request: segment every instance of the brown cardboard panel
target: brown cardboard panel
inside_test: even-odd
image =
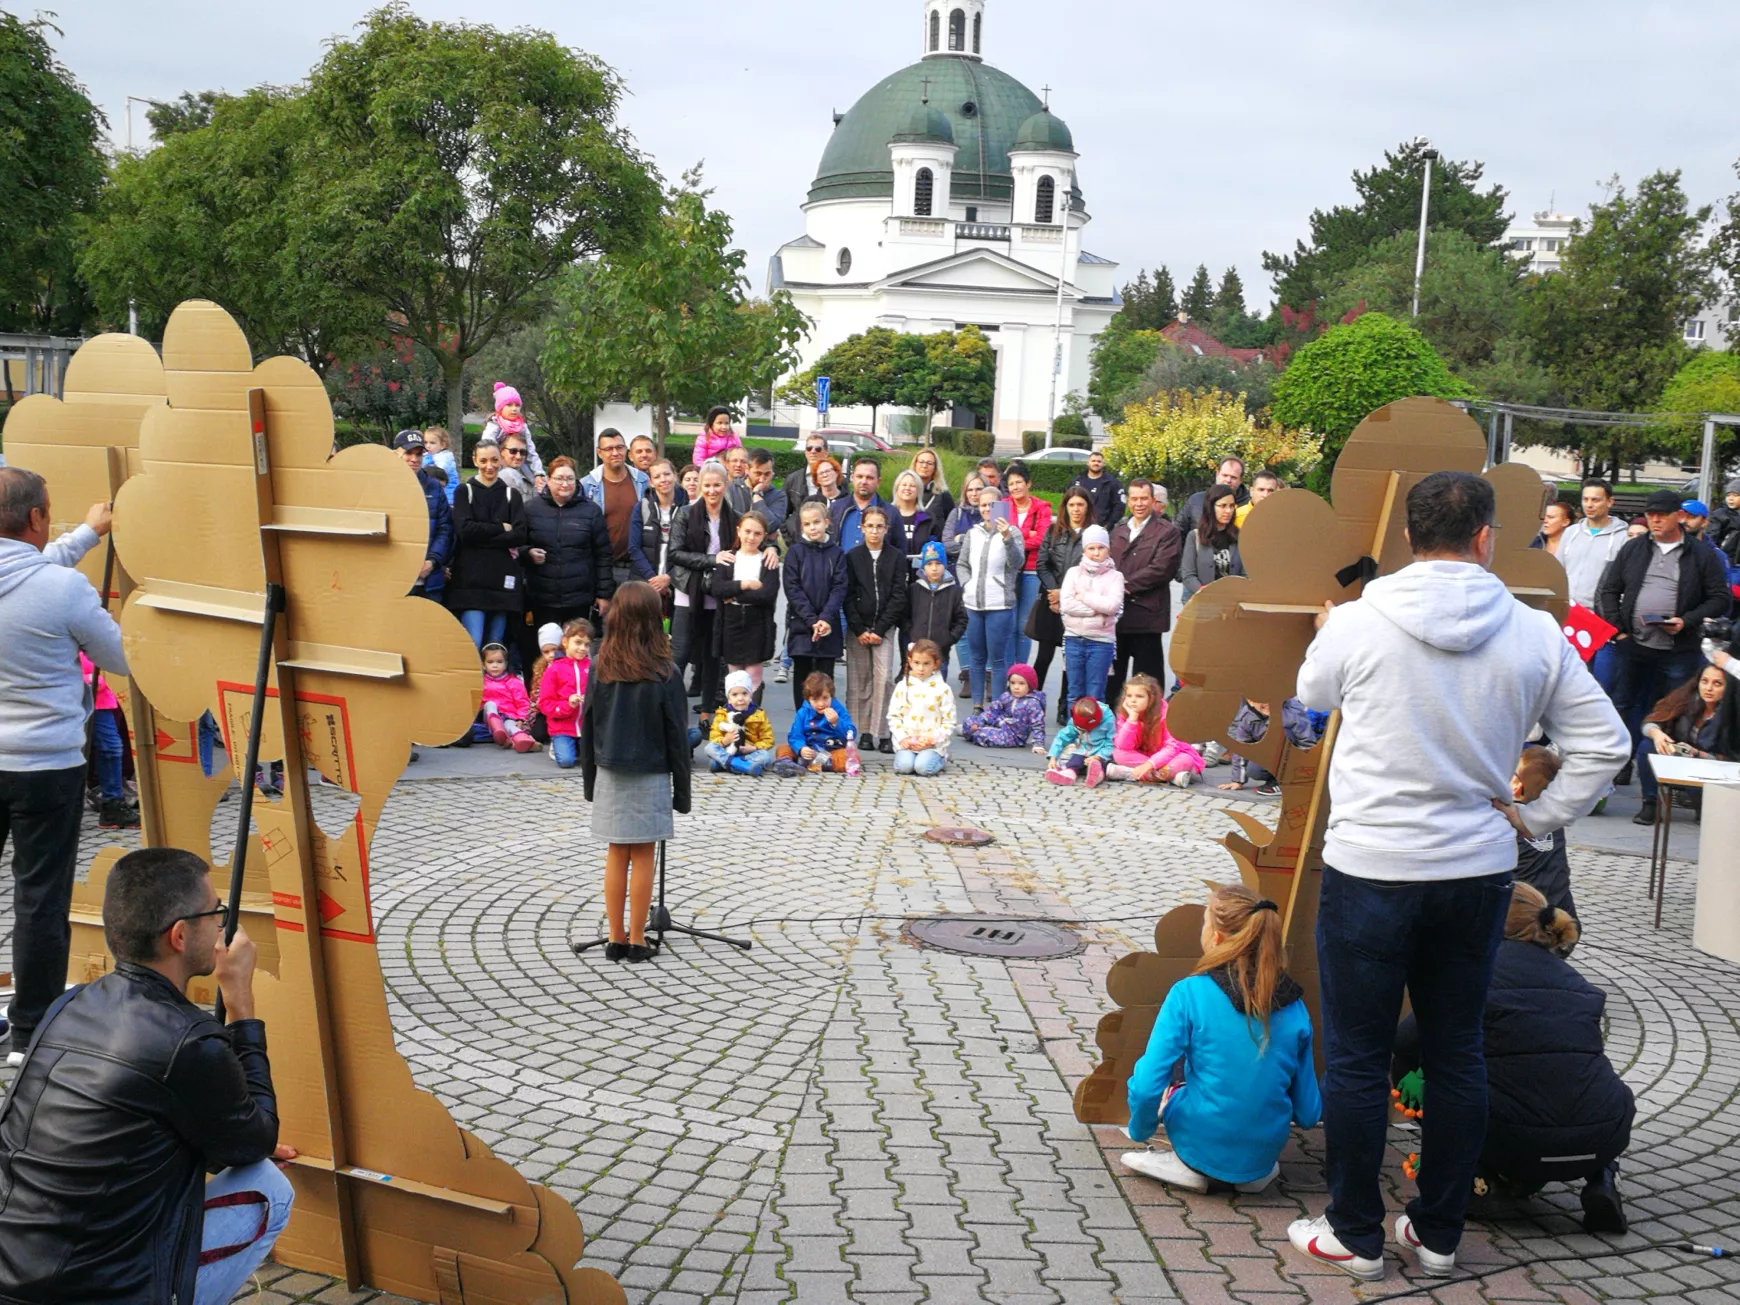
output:
[[[209,709],[225,732],[232,764],[245,744],[267,576],[281,577],[288,599],[274,641],[260,756],[286,760],[286,796],[256,801],[243,901],[274,971],[257,976],[256,1005],[269,1026],[284,1139],[305,1157],[291,1172],[300,1197],[277,1257],[429,1301],[616,1303],[623,1293],[607,1275],[575,1268],[584,1237],[571,1205],[527,1180],[453,1122],[437,1098],[416,1088],[392,1041],[369,901],[369,850],[375,827],[413,741],[445,742],[464,731],[477,708],[477,653],[452,615],[407,593],[423,558],[428,520],[416,478],[387,450],[361,446],[330,459],[332,418],[317,377],[297,360],[273,359],[255,369],[239,329],[214,305],[194,302],[176,310],[165,333],[160,387],[170,404],[142,407],[136,443],[100,444],[115,433],[106,405],[74,401],[31,420],[68,424],[85,408],[95,423],[64,444],[114,448],[115,477],[130,473],[117,496],[115,546],[130,592],[120,618],[133,676],[129,688],[150,841],[198,850],[222,879],[231,847],[211,847],[213,812],[230,777],[201,774],[192,722]],[[360,799],[355,815],[340,829],[322,831],[312,820],[304,774],[308,764]],[[120,345],[129,387],[151,394],[137,349]],[[74,372],[86,393],[105,393],[100,356]],[[83,935],[77,965],[100,966],[106,960]],[[88,936],[101,900],[74,903]]]

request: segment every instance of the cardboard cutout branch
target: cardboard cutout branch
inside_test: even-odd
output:
[[[228,779],[200,770],[196,720],[212,711],[234,766],[249,732],[267,583],[282,583],[287,601],[273,634],[259,757],[286,762],[283,799],[254,802],[257,829],[242,886],[242,918],[263,955],[255,1000],[271,1036],[283,1140],[298,1148],[295,1213],[275,1252],[280,1261],[426,1301],[614,1304],[625,1297],[607,1273],[576,1267],[584,1237],[573,1207],[497,1159],[414,1082],[393,1043],[369,897],[369,845],[413,741],[447,742],[467,729],[479,705],[477,653],[459,623],[437,604],[407,596],[424,558],[428,517],[420,487],[391,450],[361,445],[332,456],[333,418],[320,379],[301,361],[275,357],[255,366],[240,330],[218,306],[195,300],[178,307],[166,329],[161,362],[144,341],[110,335],[88,342],[69,366],[66,401],[35,397],[15,407],[6,428],[8,454],[50,477],[53,506],[63,514],[113,493],[132,716],[148,845],[180,845],[211,859],[210,819]],[[108,968],[99,930],[102,882],[119,849],[100,854],[72,912],[80,931],[71,978]],[[360,799],[354,819],[335,837],[322,832],[309,813],[308,766]],[[227,891],[227,868],[213,865],[215,887]]]

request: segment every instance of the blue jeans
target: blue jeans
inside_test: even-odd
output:
[[[1040,588],[1036,572],[1024,572],[1019,583],[1017,606],[1013,612],[1014,619],[1010,628],[1006,666],[1031,662],[1031,643],[1024,634],[1026,623],[1031,610],[1039,596]]]
[[[1007,677],[1009,632],[1014,622],[1014,612],[1006,609],[997,611],[969,611],[966,638],[966,662],[969,673],[970,698],[974,704],[983,704],[988,696],[993,698],[1002,692]],[[987,694],[987,686],[996,686]]]
[[[507,625],[507,612],[486,612],[473,609],[457,613],[459,619],[476,646],[480,649],[487,643],[499,643],[504,641]]]
[[[578,762],[578,740],[576,736],[551,734],[550,740],[555,762],[561,768],[573,768]]]
[[[739,754],[725,744],[709,742],[702,745],[703,754],[711,761],[723,766],[727,765],[735,757],[741,755],[744,761],[751,765],[758,765],[765,767],[775,760],[775,751],[767,749],[753,750],[744,754]]]
[[[291,1184],[273,1162],[266,1160],[247,1166],[227,1168],[207,1178],[205,1186],[205,1209],[201,1252],[229,1251],[225,1256],[198,1268],[193,1305],[227,1305],[267,1257],[289,1218],[294,1195]],[[240,1198],[239,1203],[211,1204],[228,1198]]]
[[[932,776],[941,772],[946,764],[946,756],[933,749],[925,749],[916,753],[905,749],[897,749],[894,754],[894,769],[897,774],[912,774],[920,776]]]
[[[1106,686],[1114,655],[1115,642],[1094,640],[1068,634],[1064,641],[1065,673],[1070,692],[1076,696],[1089,696],[1100,702],[1105,702]]]
[[[1424,1074],[1430,1085],[1431,1107],[1423,1118],[1419,1194],[1406,1208],[1424,1246],[1441,1254],[1456,1251],[1488,1122],[1488,1095],[1482,1028],[1487,992],[1511,894],[1511,872],[1454,880],[1415,882],[1358,879],[1324,867],[1316,928],[1321,988],[1326,1070],[1323,1088],[1329,1220],[1342,1245],[1363,1258],[1383,1255],[1385,1208],[1381,1182],[1391,1104],[1389,1070],[1405,985],[1419,1026]]]
[[[97,771],[99,795],[103,800],[118,801],[123,797],[123,745],[115,709],[96,709],[93,714],[93,740],[97,761]]]
[[[1683,650],[1657,650],[1640,647],[1631,638],[1615,643],[1615,673],[1612,696],[1630,734],[1634,755],[1646,750],[1640,729],[1645,717],[1661,698],[1673,689],[1699,673],[1702,663],[1701,652],[1695,648]],[[1636,769],[1643,801],[1654,801],[1657,796],[1657,785],[1652,768],[1639,761]]]

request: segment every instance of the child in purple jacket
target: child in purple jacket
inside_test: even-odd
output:
[[[1007,682],[1007,692],[989,703],[983,713],[970,717],[962,727],[964,738],[978,746],[1002,748],[1028,746],[1037,754],[1045,754],[1045,702],[1036,671],[1027,663],[1011,666]]]

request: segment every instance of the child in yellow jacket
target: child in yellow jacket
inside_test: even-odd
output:
[[[734,671],[725,677],[726,705],[717,709],[710,725],[709,738],[703,749],[711,762],[711,770],[715,773],[728,771],[758,777],[774,759],[775,738],[767,715],[754,700],[751,678],[746,671]]]
[[[942,655],[939,646],[929,639],[918,639],[908,647],[906,673],[894,689],[887,716],[887,731],[895,746],[894,763],[896,773],[931,777],[945,768],[950,741],[958,723],[954,695],[940,673]]]

